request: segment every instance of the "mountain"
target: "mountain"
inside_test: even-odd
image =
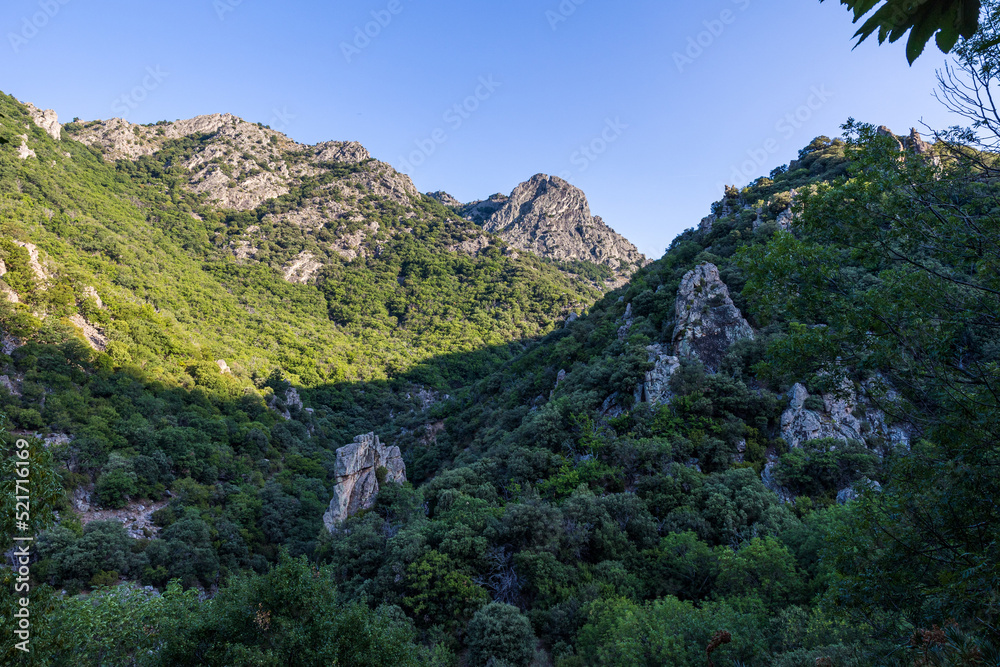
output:
[[[636,269],[649,261],[626,239],[607,226],[600,217],[592,216],[586,196],[580,189],[557,177],[539,174],[518,185],[510,196],[496,194],[487,199],[460,205],[455,198],[443,191],[430,195],[458,212],[467,219],[481,225],[484,230],[498,235],[514,247],[563,262],[583,262],[605,267],[611,270],[610,285],[621,286]]]
[[[792,163],[726,194],[659,259],[644,264],[591,216],[582,192],[542,175],[462,216],[454,198],[416,194],[409,181],[350,142],[304,147],[266,128],[223,115],[140,127],[113,121],[59,125],[55,116],[3,96],[0,105],[0,330],[0,411],[6,418],[0,524],[4,548],[29,531],[35,538],[30,570],[33,652],[53,664],[552,664],[561,667],[606,664],[886,665],[924,662],[927,655],[990,657],[996,566],[997,316],[995,177],[987,155],[861,129],[847,142],[817,136]],[[20,450],[30,463],[31,514],[20,527],[15,514]],[[3,567],[0,610],[18,610],[13,569]],[[612,263],[635,270],[624,285],[607,292]],[[15,663],[9,640],[2,661]]]

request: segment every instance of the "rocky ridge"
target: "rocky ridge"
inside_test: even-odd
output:
[[[70,125],[65,128],[76,140],[98,149],[108,160],[133,159],[159,152],[171,141],[188,138],[202,139],[197,147],[182,158],[181,165],[191,173],[185,186],[192,192],[205,194],[212,203],[221,208],[248,210],[255,208],[265,201],[285,194],[305,177],[318,174],[330,164],[362,164],[372,160],[368,151],[357,142],[326,142],[311,146],[299,144],[281,133],[255,123],[251,123],[230,114],[210,114],[170,123],[164,122],[153,125],[136,125],[119,118]],[[388,165],[379,163],[371,168],[379,176],[368,180],[384,181],[390,171],[394,181],[388,189],[401,190],[416,195],[416,190],[407,177],[398,174]]]

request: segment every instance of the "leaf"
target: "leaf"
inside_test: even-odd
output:
[[[981,0],[841,0],[841,4],[849,8],[854,14],[853,22],[857,23],[864,17],[871,14],[861,25],[854,36],[858,38],[855,48],[877,32],[878,43],[894,43],[909,32],[906,50],[907,61],[912,64],[923,52],[928,41],[936,34],[936,44],[942,52],[948,53],[955,47],[960,36],[969,39],[978,31],[981,6]]]

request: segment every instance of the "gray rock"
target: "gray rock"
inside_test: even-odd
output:
[[[59,141],[61,137],[61,126],[58,121],[58,114],[52,109],[42,110],[29,103],[25,103],[28,112],[35,124],[42,129],[55,140]]]
[[[466,204],[462,204],[459,210],[460,214],[468,220],[476,223],[482,225],[501,208],[508,201],[509,197],[503,194],[497,193],[484,200],[479,200]]]
[[[334,531],[339,524],[360,510],[369,508],[374,502],[379,490],[377,470],[383,467],[386,471],[385,482],[402,483],[406,481],[405,466],[398,447],[385,447],[374,433],[356,436],[353,443],[338,449],[335,467],[337,482],[329,507],[323,518],[327,530]]]
[[[426,193],[428,196],[449,207],[456,208],[463,206],[464,205],[447,192],[441,191],[437,191],[435,192]]]
[[[728,288],[720,277],[718,268],[714,264],[704,263],[685,275],[680,286],[675,306],[677,324],[674,336],[676,356],[700,359],[711,372],[717,371],[719,364],[731,345],[741,339],[754,338],[753,330],[732,301]]]
[[[0,386],[7,390],[11,395],[20,397],[22,395],[15,386],[8,375],[0,375]]]
[[[839,392],[822,395],[823,410],[811,410],[804,406],[810,394],[802,384],[796,384],[790,392],[790,402],[781,419],[781,429],[782,437],[790,447],[799,447],[812,439],[829,438],[844,440],[857,440],[871,446],[880,441],[894,447],[908,448],[911,436],[905,426],[890,423],[884,411],[876,407],[866,392],[873,391],[872,382],[866,383],[866,391],[860,399],[853,384],[846,381]],[[883,399],[895,401],[895,392],[889,391]]]
[[[860,494],[866,490],[878,493],[882,491],[881,485],[876,481],[866,478],[862,478],[849,487],[839,491],[836,497],[837,502],[842,505],[858,498]]]
[[[106,336],[94,325],[79,314],[74,314],[68,318],[73,325],[80,329],[89,345],[94,349],[102,352],[106,351],[109,342]]]
[[[765,487],[777,495],[780,500],[784,503],[788,503],[792,502],[794,498],[790,492],[779,484],[773,474],[773,469],[778,460],[769,460],[765,465],[763,472],[761,474],[762,482]]]
[[[655,344],[646,347],[650,362],[654,363],[654,368],[646,372],[643,383],[638,386],[636,393],[637,402],[647,402],[653,404],[664,404],[669,402],[673,396],[669,386],[670,379],[680,366],[680,361],[678,357],[667,354],[661,344]]]
[[[510,244],[519,249],[534,252],[541,256],[563,261],[579,260],[607,266],[613,270],[621,283],[637,268],[648,263],[647,259],[628,241],[605,224],[601,218],[592,216],[586,196],[580,189],[557,177],[539,174],[518,186],[512,193],[483,224],[485,230],[499,235]],[[500,203],[499,199],[490,199],[492,203]]]

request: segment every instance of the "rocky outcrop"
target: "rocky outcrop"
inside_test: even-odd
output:
[[[919,155],[932,155],[934,152],[933,144],[923,140],[920,134],[915,128],[911,128],[909,136],[903,137],[895,134],[887,127],[883,125],[878,128],[877,133],[880,136],[885,136],[893,138],[898,146],[898,151],[911,151]]]
[[[155,512],[169,505],[171,498],[164,499],[147,505],[140,502],[130,502],[124,508],[115,510],[101,509],[92,503],[91,492],[79,486],[74,491],[71,501],[71,507],[79,516],[81,524],[85,525],[93,521],[116,521],[121,522],[129,536],[134,539],[155,539],[161,528],[154,523],[153,516]]]
[[[81,331],[88,344],[94,349],[101,352],[106,351],[109,342],[106,336],[96,327],[79,314],[75,314],[69,317],[69,321]]]
[[[29,103],[24,105],[35,124],[57,141],[61,140],[61,133],[62,127],[58,121],[58,114],[52,109],[42,110]]]
[[[635,397],[637,402],[647,402],[653,404],[668,403],[673,396],[669,385],[671,377],[680,367],[680,358],[667,353],[661,344],[654,344],[646,348],[649,355],[649,362],[654,363],[654,367],[645,374],[643,382],[637,387]]]
[[[14,396],[21,397],[21,392],[17,388],[8,375],[0,375],[0,387],[4,388],[10,394]]]
[[[790,392],[790,404],[781,417],[781,436],[790,447],[800,447],[808,441],[823,438],[860,441],[870,446],[880,442],[893,447],[909,447],[909,434],[903,426],[890,424],[885,412],[874,405],[868,397],[859,398],[853,384],[846,382],[839,392],[821,395],[820,401],[809,401],[810,395],[804,385],[796,383]],[[816,403],[809,407],[806,402]]]
[[[134,125],[120,118],[69,125],[76,140],[99,149],[108,160],[132,159],[156,153],[169,141],[187,137],[199,138],[198,144],[178,162],[190,172],[186,188],[193,192],[206,194],[209,200],[221,207],[242,210],[253,209],[265,201],[285,194],[305,177],[314,176],[339,165],[355,165],[356,169],[345,178],[353,182],[353,186],[368,190],[376,196],[391,196],[398,202],[419,194],[409,178],[399,174],[389,165],[372,160],[368,151],[358,142],[329,141],[312,146],[300,144],[277,132],[259,124],[248,122],[230,114],[210,114],[171,123],[162,122],[155,125]]]
[[[438,191],[427,193],[428,196],[438,201],[444,205],[453,208],[459,208],[463,206],[461,202],[445,191]]]
[[[21,160],[25,160],[30,157],[37,157],[35,151],[27,146],[27,135],[20,135],[21,143],[17,150],[18,150],[18,155]]]
[[[592,216],[587,199],[582,191],[558,177],[538,174],[516,188],[508,199],[482,224],[485,230],[499,235],[513,247],[534,252],[541,256],[563,261],[579,260],[607,266],[620,277],[628,277],[637,268],[646,264],[647,260],[630,242],[606,225],[600,217]]]
[[[322,263],[318,262],[313,254],[307,251],[303,251],[291,262],[284,269],[283,274],[286,281],[302,284],[308,283],[322,267]]]
[[[374,433],[356,436],[353,443],[338,449],[335,467],[337,482],[329,508],[323,518],[325,527],[331,532],[348,517],[363,509],[369,508],[374,502],[380,488],[379,469],[385,470],[382,483],[405,483],[405,466],[398,447],[385,447]]]
[[[732,300],[727,286],[721,279],[718,268],[714,264],[704,263],[685,275],[681,283],[675,304],[676,324],[674,339],[676,356],[697,358],[712,372],[717,371],[719,364],[731,345],[741,339],[754,338],[753,330]]]
[[[480,200],[467,204],[461,205],[459,212],[466,219],[482,226],[507,203],[509,197],[503,194],[497,193],[484,200]]]
[[[368,150],[358,142],[329,141],[318,144],[314,147],[316,161],[320,163],[340,163],[357,164],[373,159]]]
[[[50,277],[42,265],[38,249],[34,244],[14,240],[14,244],[23,248],[28,252],[30,265],[36,279],[40,285],[44,285]]]

